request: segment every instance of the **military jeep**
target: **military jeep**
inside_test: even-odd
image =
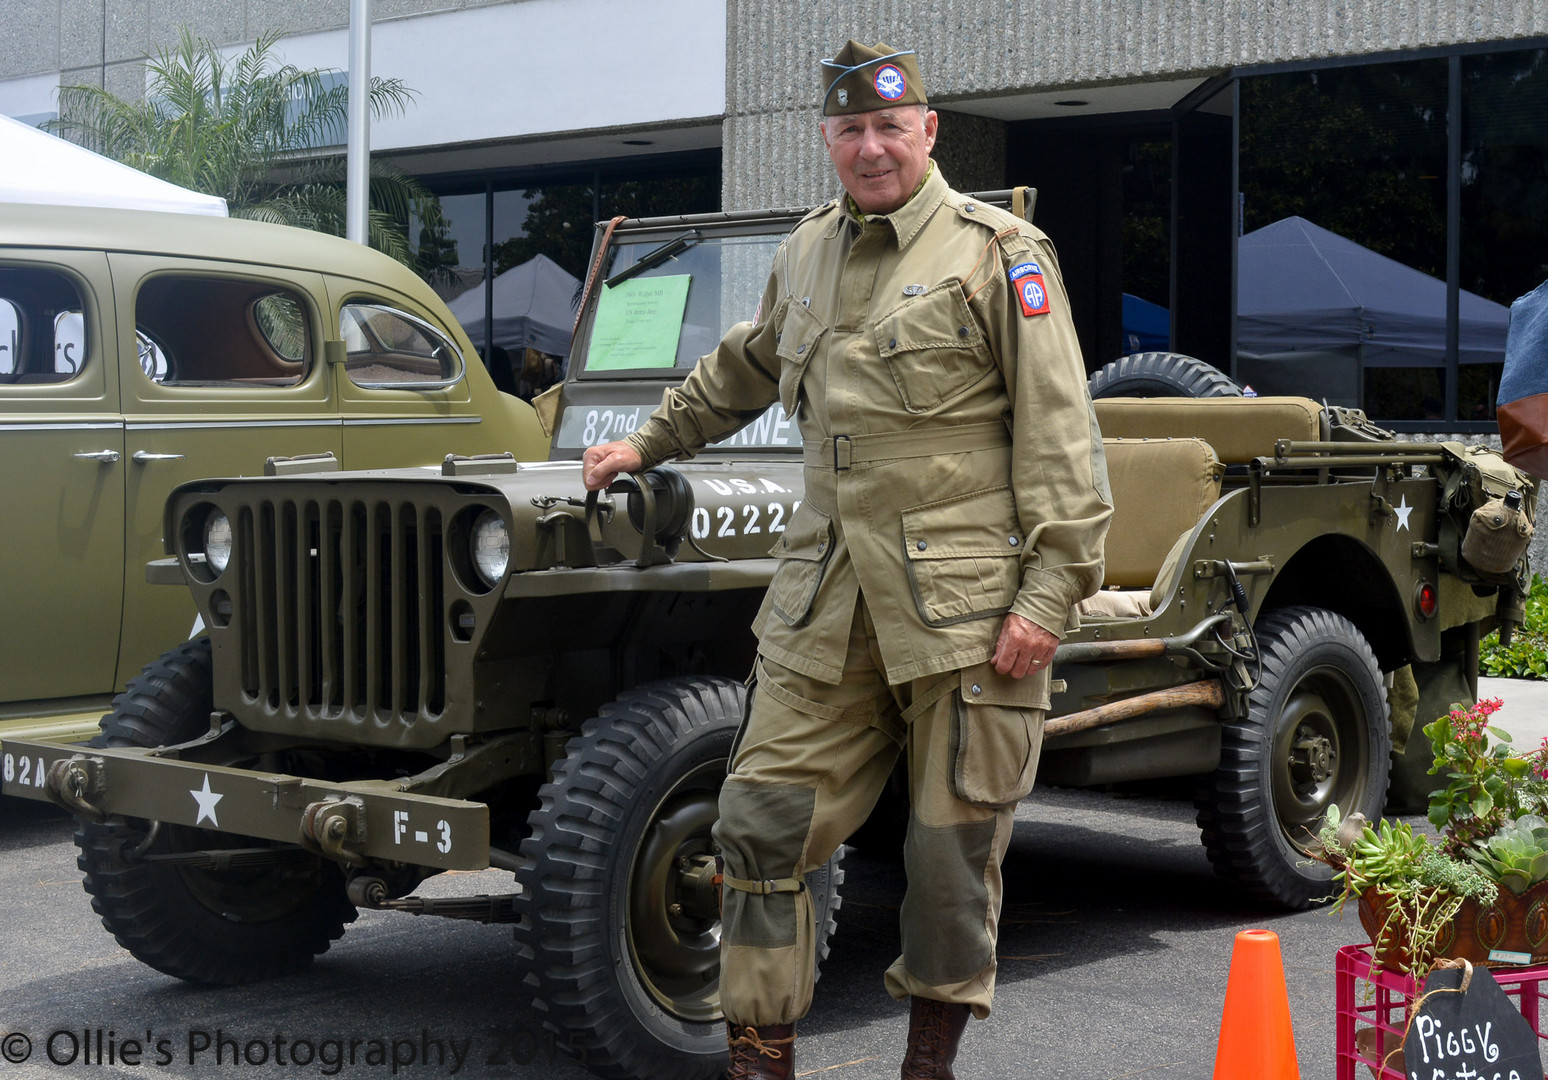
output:
[[[630,432],[731,322],[751,316],[776,245],[799,211],[612,222],[599,236],[566,382],[547,404],[553,460],[526,464],[509,455],[448,456],[439,468],[191,481],[173,493],[163,518],[167,555],[148,572],[191,591],[209,633],[152,663],[118,699],[90,748],[21,739],[4,743],[5,793],[53,801],[75,812],[84,883],[106,927],[140,960],[185,980],[235,983],[299,968],[330,946],[361,906],[512,924],[518,964],[511,984],[563,1044],[598,1076],[714,1076],[720,1066],[714,816],[755,646],[747,627],[778,562],[767,554],[803,496],[797,429],[776,407],[697,459],[626,478],[604,494],[584,494],[576,460],[584,447]],[[1480,570],[1461,555],[1474,510],[1512,491],[1533,502],[1530,481],[1488,452],[1398,441],[1357,414],[1302,399],[1099,399],[1115,507],[1104,588],[1058,650],[1042,766],[1044,782],[1085,786],[1156,777],[1195,777],[1203,840],[1220,874],[1261,898],[1301,907],[1329,891],[1327,872],[1303,853],[1326,806],[1380,812],[1394,743],[1411,731],[1419,685],[1465,678],[1480,629],[1521,619],[1524,558]],[[509,895],[415,897],[418,884],[442,870],[496,867],[514,876]],[[809,876],[825,941],[838,905],[839,858]],[[976,522],[960,522],[961,546],[973,551]]]

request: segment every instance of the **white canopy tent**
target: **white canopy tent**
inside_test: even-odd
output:
[[[228,216],[225,199],[188,190],[126,166],[13,119],[0,114],[0,202],[123,208]]]

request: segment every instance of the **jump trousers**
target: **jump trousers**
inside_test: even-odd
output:
[[[862,597],[857,603],[841,683],[821,683],[760,656],[744,721],[720,799],[715,835],[724,857],[720,998],[728,1021],[741,1025],[784,1024],[802,1018],[811,1006],[815,971],[815,912],[810,893],[796,884],[806,872],[823,865],[870,813],[901,752],[905,752],[911,805],[904,850],[908,887],[900,913],[902,953],[885,973],[886,990],[901,1001],[913,995],[969,1005],[979,1019],[990,1012],[996,973],[995,947],[1002,892],[1000,866],[1011,836],[1015,801],[1030,787],[1041,743],[1042,709],[972,707],[963,702],[982,689],[955,671],[891,687],[885,682],[873,624]]]

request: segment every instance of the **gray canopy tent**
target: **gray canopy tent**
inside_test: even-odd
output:
[[[1360,405],[1362,372],[1369,367],[1442,367],[1446,358],[1446,283],[1294,215],[1240,237],[1238,250],[1237,379],[1262,393],[1312,394],[1333,404]],[[1508,308],[1463,290],[1459,303],[1460,364],[1497,363],[1503,360]]]
[[[572,303],[579,281],[544,255],[540,254],[496,277],[493,282],[492,344],[515,354],[529,348],[563,358],[569,351],[575,313]],[[485,346],[485,288],[482,283],[458,296],[448,305],[475,345],[481,348]]]

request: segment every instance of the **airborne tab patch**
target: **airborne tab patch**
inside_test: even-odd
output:
[[[1050,313],[1050,307],[1043,275],[1039,265],[1034,262],[1025,262],[1011,268],[1008,272],[1009,282],[1016,293],[1021,306],[1022,314],[1027,317]]]

